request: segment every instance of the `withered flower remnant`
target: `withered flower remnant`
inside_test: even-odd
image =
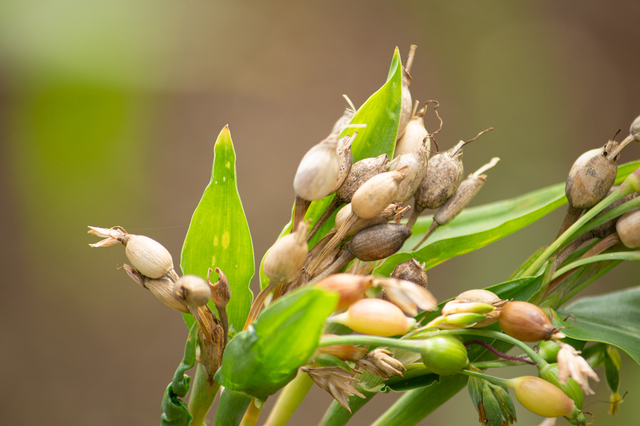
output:
[[[351,412],[348,402],[348,396],[355,395],[362,398],[366,397],[352,385],[359,380],[352,376],[346,371],[338,367],[323,367],[313,368],[303,367],[299,370],[307,374],[314,382],[333,397],[342,407]]]
[[[558,376],[561,384],[565,384],[569,377],[573,378],[580,386],[584,393],[590,395],[595,393],[589,386],[588,379],[590,378],[598,382],[599,378],[595,372],[584,358],[580,356],[578,351],[570,345],[562,342],[557,342],[562,346],[557,355],[558,369]]]
[[[406,371],[406,369],[400,361],[394,358],[392,352],[384,348],[376,348],[357,361],[356,363],[356,367],[377,376],[385,380],[392,376],[402,377],[402,373]]]

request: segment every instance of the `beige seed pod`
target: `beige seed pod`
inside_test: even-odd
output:
[[[515,301],[506,304],[501,310],[498,321],[500,326],[505,333],[519,340],[526,342],[536,342],[542,340],[548,340],[552,338],[560,339],[566,337],[562,332],[555,328],[543,310],[537,306],[527,302]]]
[[[174,295],[181,300],[189,307],[199,307],[207,304],[211,297],[211,291],[208,283],[203,279],[195,275],[184,275],[177,280],[174,287]]]
[[[336,311],[341,311],[347,308],[352,304],[365,297],[366,291],[370,288],[372,281],[371,276],[364,276],[345,273],[340,273],[331,275],[317,282],[315,286],[319,287],[339,293],[340,297]]]
[[[418,101],[416,101],[411,118],[402,137],[397,141],[394,154],[394,158],[411,153],[421,146],[428,135],[427,131],[424,124],[424,117],[426,110],[426,106],[416,112]]]
[[[426,138],[413,152],[396,157],[391,164],[391,170],[402,170],[405,177],[400,183],[396,197],[396,202],[403,203],[410,200],[414,195],[425,175],[427,171],[427,167],[429,155],[430,138]]]
[[[144,275],[129,265],[125,264],[124,263],[123,268],[132,279],[143,287],[150,291],[156,298],[169,307],[180,312],[186,313],[190,312],[184,301],[175,296],[174,291],[174,283],[170,278],[166,277],[155,279],[150,278]]]
[[[339,167],[336,179],[330,193],[336,192],[342,185],[349,173],[353,163],[353,157],[351,149],[351,145],[358,132],[354,132],[353,136],[345,136],[338,141],[336,152],[339,162]]]
[[[362,230],[374,225],[391,221],[391,220],[398,221],[410,207],[408,206],[404,207],[400,204],[390,204],[378,215],[370,219],[357,218],[355,222],[351,223],[345,231],[344,236],[350,236],[354,235]],[[335,223],[335,228],[340,229],[352,215],[351,203],[343,207],[336,216]]]
[[[611,146],[609,142],[605,147],[594,149],[586,152],[579,157],[571,168],[567,181],[565,190],[570,206],[579,209],[591,208],[605,197],[615,180],[617,169],[617,164],[615,160],[607,157]]]
[[[121,240],[125,246],[125,252],[133,267],[146,276],[153,278],[159,278],[167,274],[173,270],[173,263],[171,255],[166,248],[156,241],[146,236],[130,234],[126,234]]]
[[[336,191],[336,195],[330,204],[322,215],[314,225],[307,238],[308,241],[315,235],[318,230],[326,221],[342,204],[350,202],[356,190],[372,177],[378,174],[385,172],[388,167],[389,159],[385,153],[377,157],[367,158],[359,161],[352,165],[346,178],[338,190]]]
[[[630,134],[636,141],[640,142],[640,116],[638,116],[632,123],[630,127]]]
[[[626,213],[620,217],[616,223],[616,230],[621,242],[628,248],[640,248],[640,208]]]
[[[340,166],[340,162],[336,150],[338,143],[337,135],[332,134],[327,138],[310,149],[301,160],[294,178],[294,189],[297,195],[303,199],[309,201],[319,200],[330,194],[338,177]]]
[[[306,242],[306,234],[309,226],[304,222],[301,222],[296,231],[283,237],[274,244],[269,250],[263,263],[263,271],[272,283],[287,283],[294,280],[301,270],[305,261],[308,251],[308,246]]]
[[[380,299],[368,298],[359,301],[350,306],[346,312],[329,318],[329,321],[336,322],[345,325],[355,331],[364,334],[383,336],[390,336],[406,334],[415,324],[415,319],[406,317],[400,309],[392,303]]]
[[[401,182],[405,177],[403,171],[396,170],[379,174],[374,176],[362,185],[354,194],[351,201],[353,212],[361,218],[369,219],[374,217],[381,213],[387,206],[396,200]]]

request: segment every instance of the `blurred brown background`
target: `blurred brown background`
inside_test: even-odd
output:
[[[624,131],[640,112],[640,36],[636,27],[640,14],[640,2],[563,1],[515,2],[408,1],[238,2],[216,1],[101,1],[61,0],[54,2],[6,0],[0,4],[0,205],[2,289],[0,317],[0,425],[157,425],[162,394],[180,360],[187,331],[180,316],[163,306],[116,268],[126,261],[122,249],[89,249],[96,238],[86,234],[87,226],[124,226],[129,232],[150,235],[172,251],[176,265],[190,218],[210,175],[213,142],[221,128],[229,123],[237,154],[238,184],[254,240],[258,261],[287,221],[293,199],[292,179],[301,155],[328,133],[345,106],[341,95],[346,92],[358,107],[384,82],[395,45],[405,57],[410,44],[418,44],[411,89],[415,100],[438,99],[445,124],[438,141],[444,150],[492,125],[496,130],[465,148],[465,168],[471,172],[494,156],[502,157],[473,205],[500,200],[564,180],[574,159],[585,150],[600,146],[620,128]],[[475,253],[452,260],[430,271],[430,289],[441,301],[466,289],[501,283],[530,253],[553,239],[565,211],[558,211],[531,227]],[[597,395],[586,400],[599,425],[637,424],[640,369],[626,356],[620,390],[630,392],[616,419],[606,415],[608,397],[603,372]],[[421,424],[477,424],[477,415],[464,391]],[[590,288],[593,294],[638,284],[638,265],[622,265]],[[316,388],[290,423],[296,425],[316,424],[332,398]],[[397,396],[386,394],[354,417],[353,424],[369,425]],[[519,425],[537,425],[541,420],[518,405]],[[623,152],[623,162],[640,157],[636,144]],[[438,124],[430,117],[426,124],[431,131]]]

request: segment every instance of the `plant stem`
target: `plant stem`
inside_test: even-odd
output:
[[[494,384],[510,388],[513,388],[512,383],[509,379],[504,379],[481,373],[470,370],[462,370],[459,374],[467,375],[468,376],[472,376],[484,379]]]
[[[611,260],[623,260],[640,261],[640,251],[634,251],[632,252],[619,252],[602,254],[581,259],[578,260],[560,269],[556,272],[556,276],[559,276],[577,267],[592,263]]]
[[[522,361],[504,360],[495,360],[493,361],[484,361],[472,363],[473,367],[484,370],[491,368],[498,368],[530,365]]]
[[[202,425],[210,408],[214,401],[220,385],[215,381],[210,387],[206,370],[202,364],[197,364],[196,372],[192,386],[188,405],[189,411],[193,417],[191,422],[191,426],[198,426]]]
[[[249,405],[245,413],[239,426],[254,426],[257,422],[261,413],[262,405],[259,409],[255,402],[255,398]]]
[[[253,399],[251,396],[241,393],[225,389],[222,393],[214,421],[213,426],[238,426],[240,423],[249,405]]]
[[[320,339],[319,347],[349,344],[357,345],[359,344],[377,346],[383,346],[419,352],[422,346],[419,341],[402,340],[378,336],[362,335],[348,335],[344,336],[339,336],[325,337]]]
[[[534,274],[551,255],[563,244],[567,241],[582,227],[590,220],[609,205],[621,198],[633,192],[640,190],[640,169],[637,169],[625,179],[620,186],[602,201],[588,211],[581,217],[548,247],[544,252],[522,275],[527,276]]]
[[[313,381],[308,374],[298,371],[297,376],[288,384],[284,387],[266,421],[263,426],[285,426],[291,417],[305,397],[313,385]]]

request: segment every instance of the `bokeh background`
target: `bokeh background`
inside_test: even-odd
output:
[[[439,99],[444,125],[438,141],[444,150],[492,125],[496,130],[465,148],[465,169],[473,171],[493,156],[502,157],[473,205],[500,200],[564,180],[574,159],[586,150],[600,146],[640,114],[640,65],[639,2],[562,1],[515,2],[507,1],[269,1],[59,1],[6,0],[0,3],[0,212],[2,289],[0,316],[0,425],[157,425],[162,394],[180,360],[187,332],[180,315],[163,306],[118,269],[126,259],[119,248],[93,250],[87,246],[97,239],[86,234],[87,226],[124,226],[129,232],[146,234],[166,245],[177,262],[190,217],[210,176],[213,143],[222,126],[229,123],[237,154],[238,183],[259,260],[287,221],[293,200],[292,179],[301,156],[327,134],[345,106],[341,95],[346,92],[358,107],[384,82],[395,45],[405,57],[410,44],[418,44],[411,89],[415,100]],[[430,271],[430,289],[441,301],[464,290],[500,283],[531,253],[554,238],[565,209],[483,250],[452,260]],[[586,399],[598,425],[637,424],[640,368],[625,356],[621,390],[630,392],[617,417],[606,416],[608,393],[602,380],[596,396]],[[421,424],[477,424],[477,414],[464,391]],[[592,294],[638,285],[638,265],[622,265],[590,288]],[[316,388],[291,421],[295,425],[315,425],[332,398]],[[398,396],[388,393],[354,417],[353,424],[368,425]],[[520,425],[537,425],[542,419],[519,408]],[[623,162],[640,157],[639,147],[633,144],[622,155]],[[433,131],[438,124],[429,116],[426,126]]]

